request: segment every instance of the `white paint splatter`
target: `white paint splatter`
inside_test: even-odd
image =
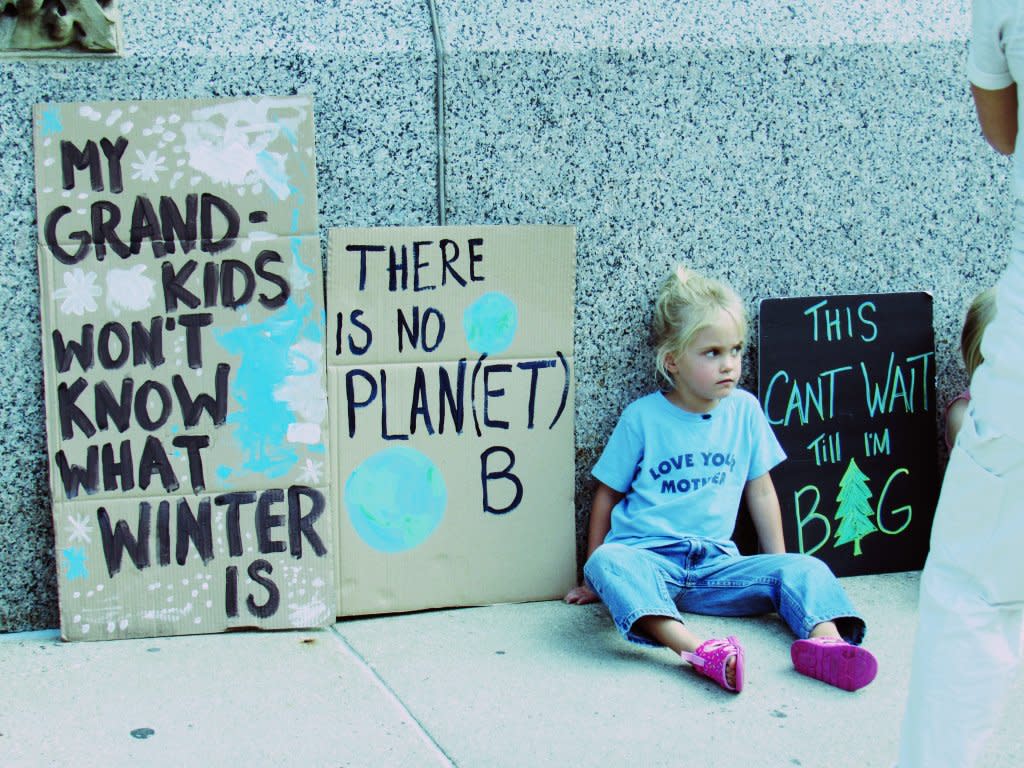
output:
[[[286,436],[287,442],[295,444],[313,445],[321,443],[322,433],[321,427],[317,424],[305,422],[296,422],[288,425]]]
[[[328,607],[318,594],[307,603],[303,605],[289,604],[289,622],[294,627],[308,627],[322,625],[328,618]]]
[[[295,100],[263,98],[257,101],[237,101],[196,110],[181,127],[190,166],[218,184],[236,187],[251,187],[255,195],[256,185],[265,184],[279,200],[286,199],[292,193],[285,166],[286,156],[269,148],[282,135],[292,138],[307,118],[306,110],[300,108]],[[274,117],[270,118],[270,110],[274,110]]]
[[[251,251],[253,244],[259,242],[277,238],[279,235],[265,231],[259,230],[250,232],[247,238],[237,241],[243,253],[248,253]]]
[[[327,399],[320,373],[323,349],[320,344],[304,338],[289,349],[289,368],[293,373],[285,377],[283,383],[274,390],[274,400],[286,403],[291,411],[298,417],[297,422],[303,422],[309,425],[322,424],[327,416]],[[297,428],[296,435],[308,434],[308,427]]]
[[[155,295],[155,281],[144,275],[147,267],[145,264],[137,264],[127,269],[109,269],[106,278],[107,295],[106,300],[107,307],[115,316],[120,314],[121,310],[135,311],[144,310],[150,306]]]
[[[150,609],[143,612],[143,618],[152,621],[176,623],[180,621],[192,613],[192,606],[189,604],[183,608],[171,607],[166,607],[158,609]]]

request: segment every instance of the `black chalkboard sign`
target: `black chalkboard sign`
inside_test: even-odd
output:
[[[939,485],[937,461],[934,344],[931,294],[913,293],[830,296],[762,300],[760,305],[759,400],[789,459],[771,472],[781,503],[784,532],[789,551],[816,555],[841,576],[920,569],[924,564]]]

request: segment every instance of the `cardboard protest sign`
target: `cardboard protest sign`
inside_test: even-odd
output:
[[[575,233],[571,227],[471,227],[336,229],[329,234],[328,285],[328,372],[332,409],[332,490],[339,529],[339,612],[351,615],[554,598],[563,595],[575,579],[573,408],[573,320]]]
[[[939,485],[937,462],[934,345],[931,296],[925,292],[762,300],[760,307],[759,394],[762,406],[789,458],[771,473],[780,499],[786,541],[790,551],[812,554],[826,561],[838,576],[920,569],[924,564]]]
[[[233,100],[43,104],[34,109],[43,361],[62,634],[70,640],[219,632],[234,627],[305,627],[332,621],[335,613],[333,524],[328,503],[325,338],[311,99],[257,97]]]

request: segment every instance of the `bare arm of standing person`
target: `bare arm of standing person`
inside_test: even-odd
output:
[[[995,150],[1005,155],[1010,155],[1014,151],[1018,125],[1017,112],[1018,104],[1016,84],[997,90],[982,89],[972,84],[971,89],[980,126],[987,141]]]
[[[768,554],[777,554],[786,552],[782,525],[780,504],[769,471],[745,484],[744,497],[756,531],[762,552]]]
[[[611,527],[611,512],[615,505],[623,498],[624,494],[616,491],[603,483],[597,482],[591,508],[588,530],[588,538],[587,559],[603,542]],[[564,598],[565,602],[572,604],[585,604],[597,601],[599,597],[584,583],[570,590]]]
[[[968,407],[968,402],[964,399],[958,399],[950,405],[946,415],[946,438],[950,446],[954,445],[958,434],[962,426]]]

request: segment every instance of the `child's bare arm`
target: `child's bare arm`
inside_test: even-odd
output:
[[[613,508],[625,495],[598,481],[592,503],[588,528],[588,538],[587,559],[604,540],[611,526],[611,513]],[[584,604],[598,601],[598,596],[584,584],[571,589],[564,598],[566,602],[574,604]]]
[[[611,514],[614,507],[625,495],[600,482],[597,482],[591,508],[588,532],[588,541],[587,558],[603,543],[611,527]]]
[[[767,472],[757,478],[748,481],[745,487],[745,500],[757,533],[762,552],[770,554],[786,552],[781,517],[781,511],[778,497],[769,473]]]

